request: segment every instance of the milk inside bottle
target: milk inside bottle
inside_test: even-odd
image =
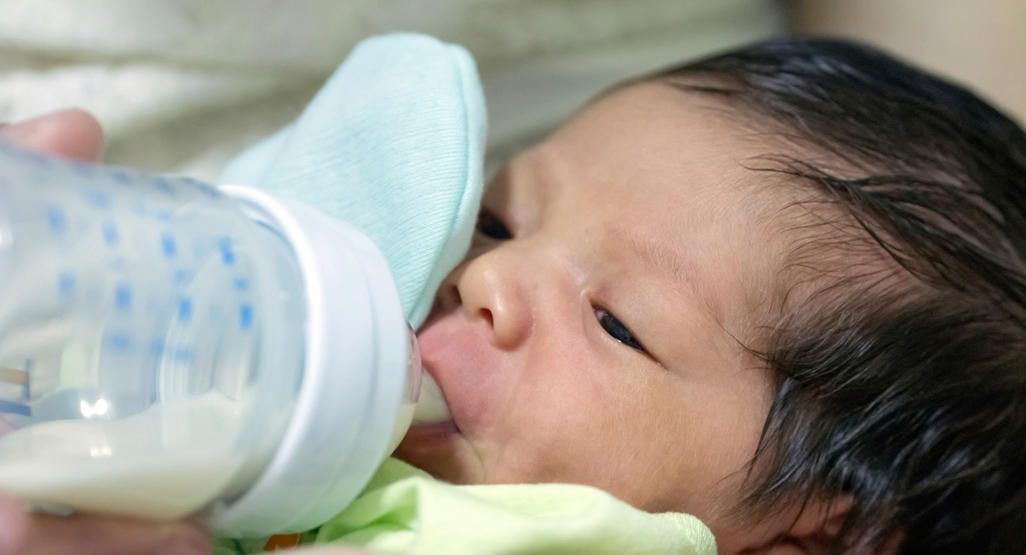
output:
[[[447,417],[438,388],[421,369],[415,338],[404,320],[395,287],[383,256],[363,233],[294,201],[278,199],[246,187],[215,188],[197,181],[53,159],[0,144],[0,387],[0,489],[41,507],[96,511],[162,520],[200,513],[218,532],[242,536],[304,530],[323,522],[357,494],[408,427],[416,405],[435,418]],[[426,397],[417,404],[424,381]]]

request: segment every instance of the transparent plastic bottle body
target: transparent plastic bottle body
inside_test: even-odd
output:
[[[288,245],[277,231],[246,216],[234,201],[213,188],[192,180],[154,176],[115,168],[59,161],[0,144],[0,330],[0,489],[36,503],[157,518],[173,518],[195,512],[213,500],[235,496],[253,480],[273,452],[287,424],[302,377],[305,316],[302,281]]]

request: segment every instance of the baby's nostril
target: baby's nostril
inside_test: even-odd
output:
[[[483,308],[479,310],[480,317],[486,321],[490,328],[494,326],[493,314],[488,308]]]

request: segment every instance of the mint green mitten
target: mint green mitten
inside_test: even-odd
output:
[[[220,183],[254,185],[274,194],[294,198],[363,230],[379,247],[391,265],[406,316],[415,326],[425,319],[435,291],[446,274],[457,265],[468,248],[481,196],[486,116],[481,87],[472,57],[462,48],[419,34],[394,34],[361,41],[294,123],[235,158],[221,175]]]

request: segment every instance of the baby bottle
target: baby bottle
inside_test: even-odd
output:
[[[279,199],[246,187],[215,188],[191,179],[157,176],[111,167],[53,159],[0,143],[0,448],[0,490],[46,509],[99,511],[162,520],[200,513],[218,533],[245,536],[305,530],[324,522],[355,497],[407,429],[423,388],[418,417],[448,418],[438,388],[421,369],[414,335],[406,324],[385,259],[365,235],[300,203]]]

